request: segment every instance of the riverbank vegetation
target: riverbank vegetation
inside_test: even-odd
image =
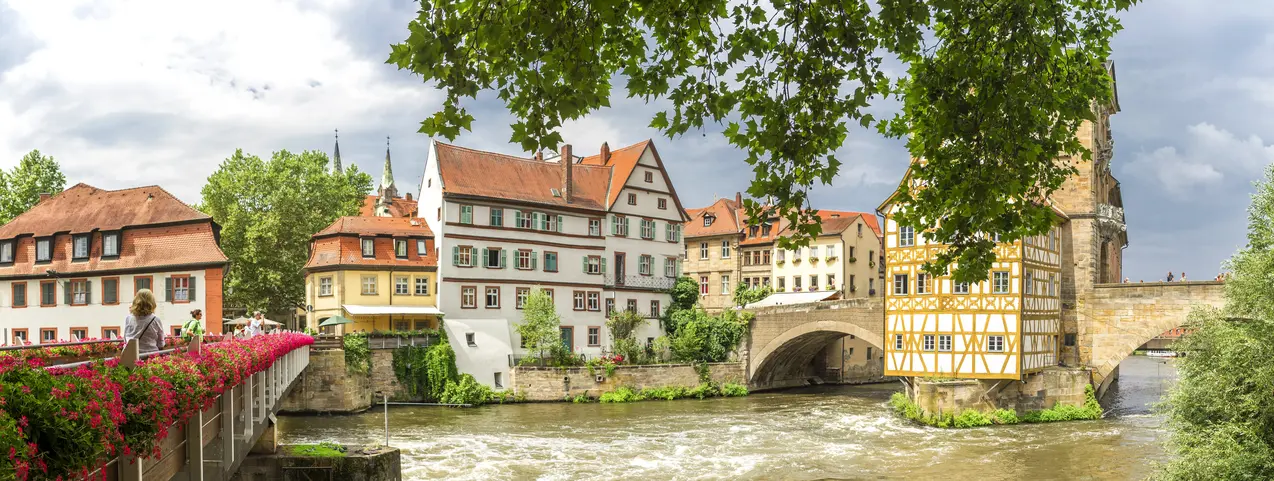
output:
[[[1023,423],[1039,423],[1099,419],[1102,415],[1102,409],[1095,396],[1095,392],[1091,385],[1085,388],[1085,403],[1081,406],[1065,405],[1059,404],[1047,409],[1028,412],[1021,416],[1009,409],[998,409],[989,413],[973,409],[966,409],[958,413],[930,413],[923,409],[902,392],[893,393],[888,404],[894,412],[900,416],[921,424],[942,428],[969,428],[996,425],[1007,425]]]
[[[624,403],[651,400],[671,400],[692,398],[699,399],[714,397],[741,397],[749,394],[745,385],[733,383],[718,384],[711,382],[703,382],[697,386],[689,388],[677,386],[654,388],[649,388],[637,390],[627,386],[622,386],[610,391],[604,392],[596,400],[601,403]],[[576,403],[592,402],[593,399],[582,395],[569,399]]]
[[[1227,262],[1224,270],[1233,273],[1225,285],[1225,305],[1223,309],[1195,308],[1185,326],[1190,333],[1177,342],[1173,349],[1190,353],[1177,360],[1179,378],[1162,407],[1172,434],[1168,445],[1173,457],[1159,474],[1159,478],[1171,480],[1216,479],[1274,479],[1274,366],[1269,362],[1274,356],[1274,184],[1274,166],[1268,166],[1264,181],[1258,182],[1249,211],[1248,243]]]
[[[345,457],[347,453],[347,449],[345,446],[328,442],[324,442],[316,444],[309,444],[291,445],[283,447],[288,455],[294,456],[328,458],[339,457]]]

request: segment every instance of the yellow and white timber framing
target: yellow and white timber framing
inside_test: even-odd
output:
[[[1060,289],[1061,244],[1058,224],[1066,221],[1066,215],[1054,207],[1057,223],[1047,234],[996,245],[996,258],[986,281],[965,286],[954,284],[949,276],[933,276],[922,271],[921,266],[946,249],[948,245],[929,242],[923,231],[900,228],[893,215],[905,207],[894,202],[895,194],[877,209],[885,218],[885,375],[977,379],[1016,379],[1058,364],[1059,339],[1061,332]],[[902,181],[910,181],[910,170]]]

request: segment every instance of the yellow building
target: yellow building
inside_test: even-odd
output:
[[[928,242],[923,233],[896,223],[893,215],[905,207],[894,202],[892,197],[878,208],[885,215],[885,312],[885,376],[923,376],[986,379],[1016,379],[1058,364],[1061,327],[1060,286],[1061,244],[1057,225],[1046,234],[1010,243],[999,243],[988,280],[973,284],[954,284],[949,276],[934,276],[921,271],[921,265],[946,249],[946,245]],[[1066,215],[1054,207],[1059,224],[1066,222]],[[909,172],[903,182],[911,181]]]
[[[328,330],[338,333],[380,330],[409,330],[439,327],[442,314],[436,306],[437,264],[433,234],[425,223],[417,219],[400,217],[342,217],[312,237],[310,257],[305,267],[306,279],[306,298],[310,311],[308,327],[316,328],[324,320],[339,314],[355,322]]]

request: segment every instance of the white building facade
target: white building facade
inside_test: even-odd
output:
[[[604,144],[600,155],[582,158],[574,156],[567,145],[558,156],[523,158],[433,142],[419,197],[420,213],[436,236],[439,253],[438,307],[447,314],[444,324],[456,353],[458,369],[493,387],[502,388],[514,361],[525,354],[514,326],[522,321],[522,304],[534,288],[550,292],[561,318],[561,340],[577,355],[598,356],[609,349],[610,339],[605,324],[609,310],[632,309],[651,319],[637,334],[639,341],[651,341],[661,333],[657,319],[671,300],[666,291],[675,281],[679,264],[681,223],[685,217],[652,143],[646,142],[611,152]]]

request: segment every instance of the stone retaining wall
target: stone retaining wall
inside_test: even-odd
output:
[[[528,401],[560,401],[580,395],[596,398],[602,393],[624,386],[636,389],[668,387],[676,386],[690,388],[700,385],[699,375],[694,366],[687,364],[666,364],[664,365],[618,366],[612,376],[607,377],[604,369],[597,369],[591,375],[586,367],[564,368],[550,368],[519,366],[512,368],[509,387],[518,395],[524,395]],[[709,364],[711,380],[718,383],[744,383],[744,364],[739,362]]]
[[[300,375],[293,390],[280,402],[280,413],[353,413],[365,410],[371,406],[371,395],[370,382],[367,375],[347,372],[343,349],[328,349],[326,350],[311,350],[309,365]]]
[[[1020,414],[1050,408],[1059,404],[1082,406],[1085,401],[1085,388],[1090,385],[1091,372],[1087,369],[1054,367],[1026,377],[1026,383],[1015,380],[980,380],[926,381],[916,378],[912,395],[913,400],[924,410],[931,413],[957,413],[966,409],[973,409],[986,412],[1001,408],[1014,410]]]
[[[401,461],[399,449],[390,447],[373,447],[347,446],[348,451],[345,457],[310,457],[289,455],[289,446],[280,446],[280,454],[260,455],[249,455],[231,478],[231,481],[300,481],[324,479],[347,481],[401,481],[402,477]]]

